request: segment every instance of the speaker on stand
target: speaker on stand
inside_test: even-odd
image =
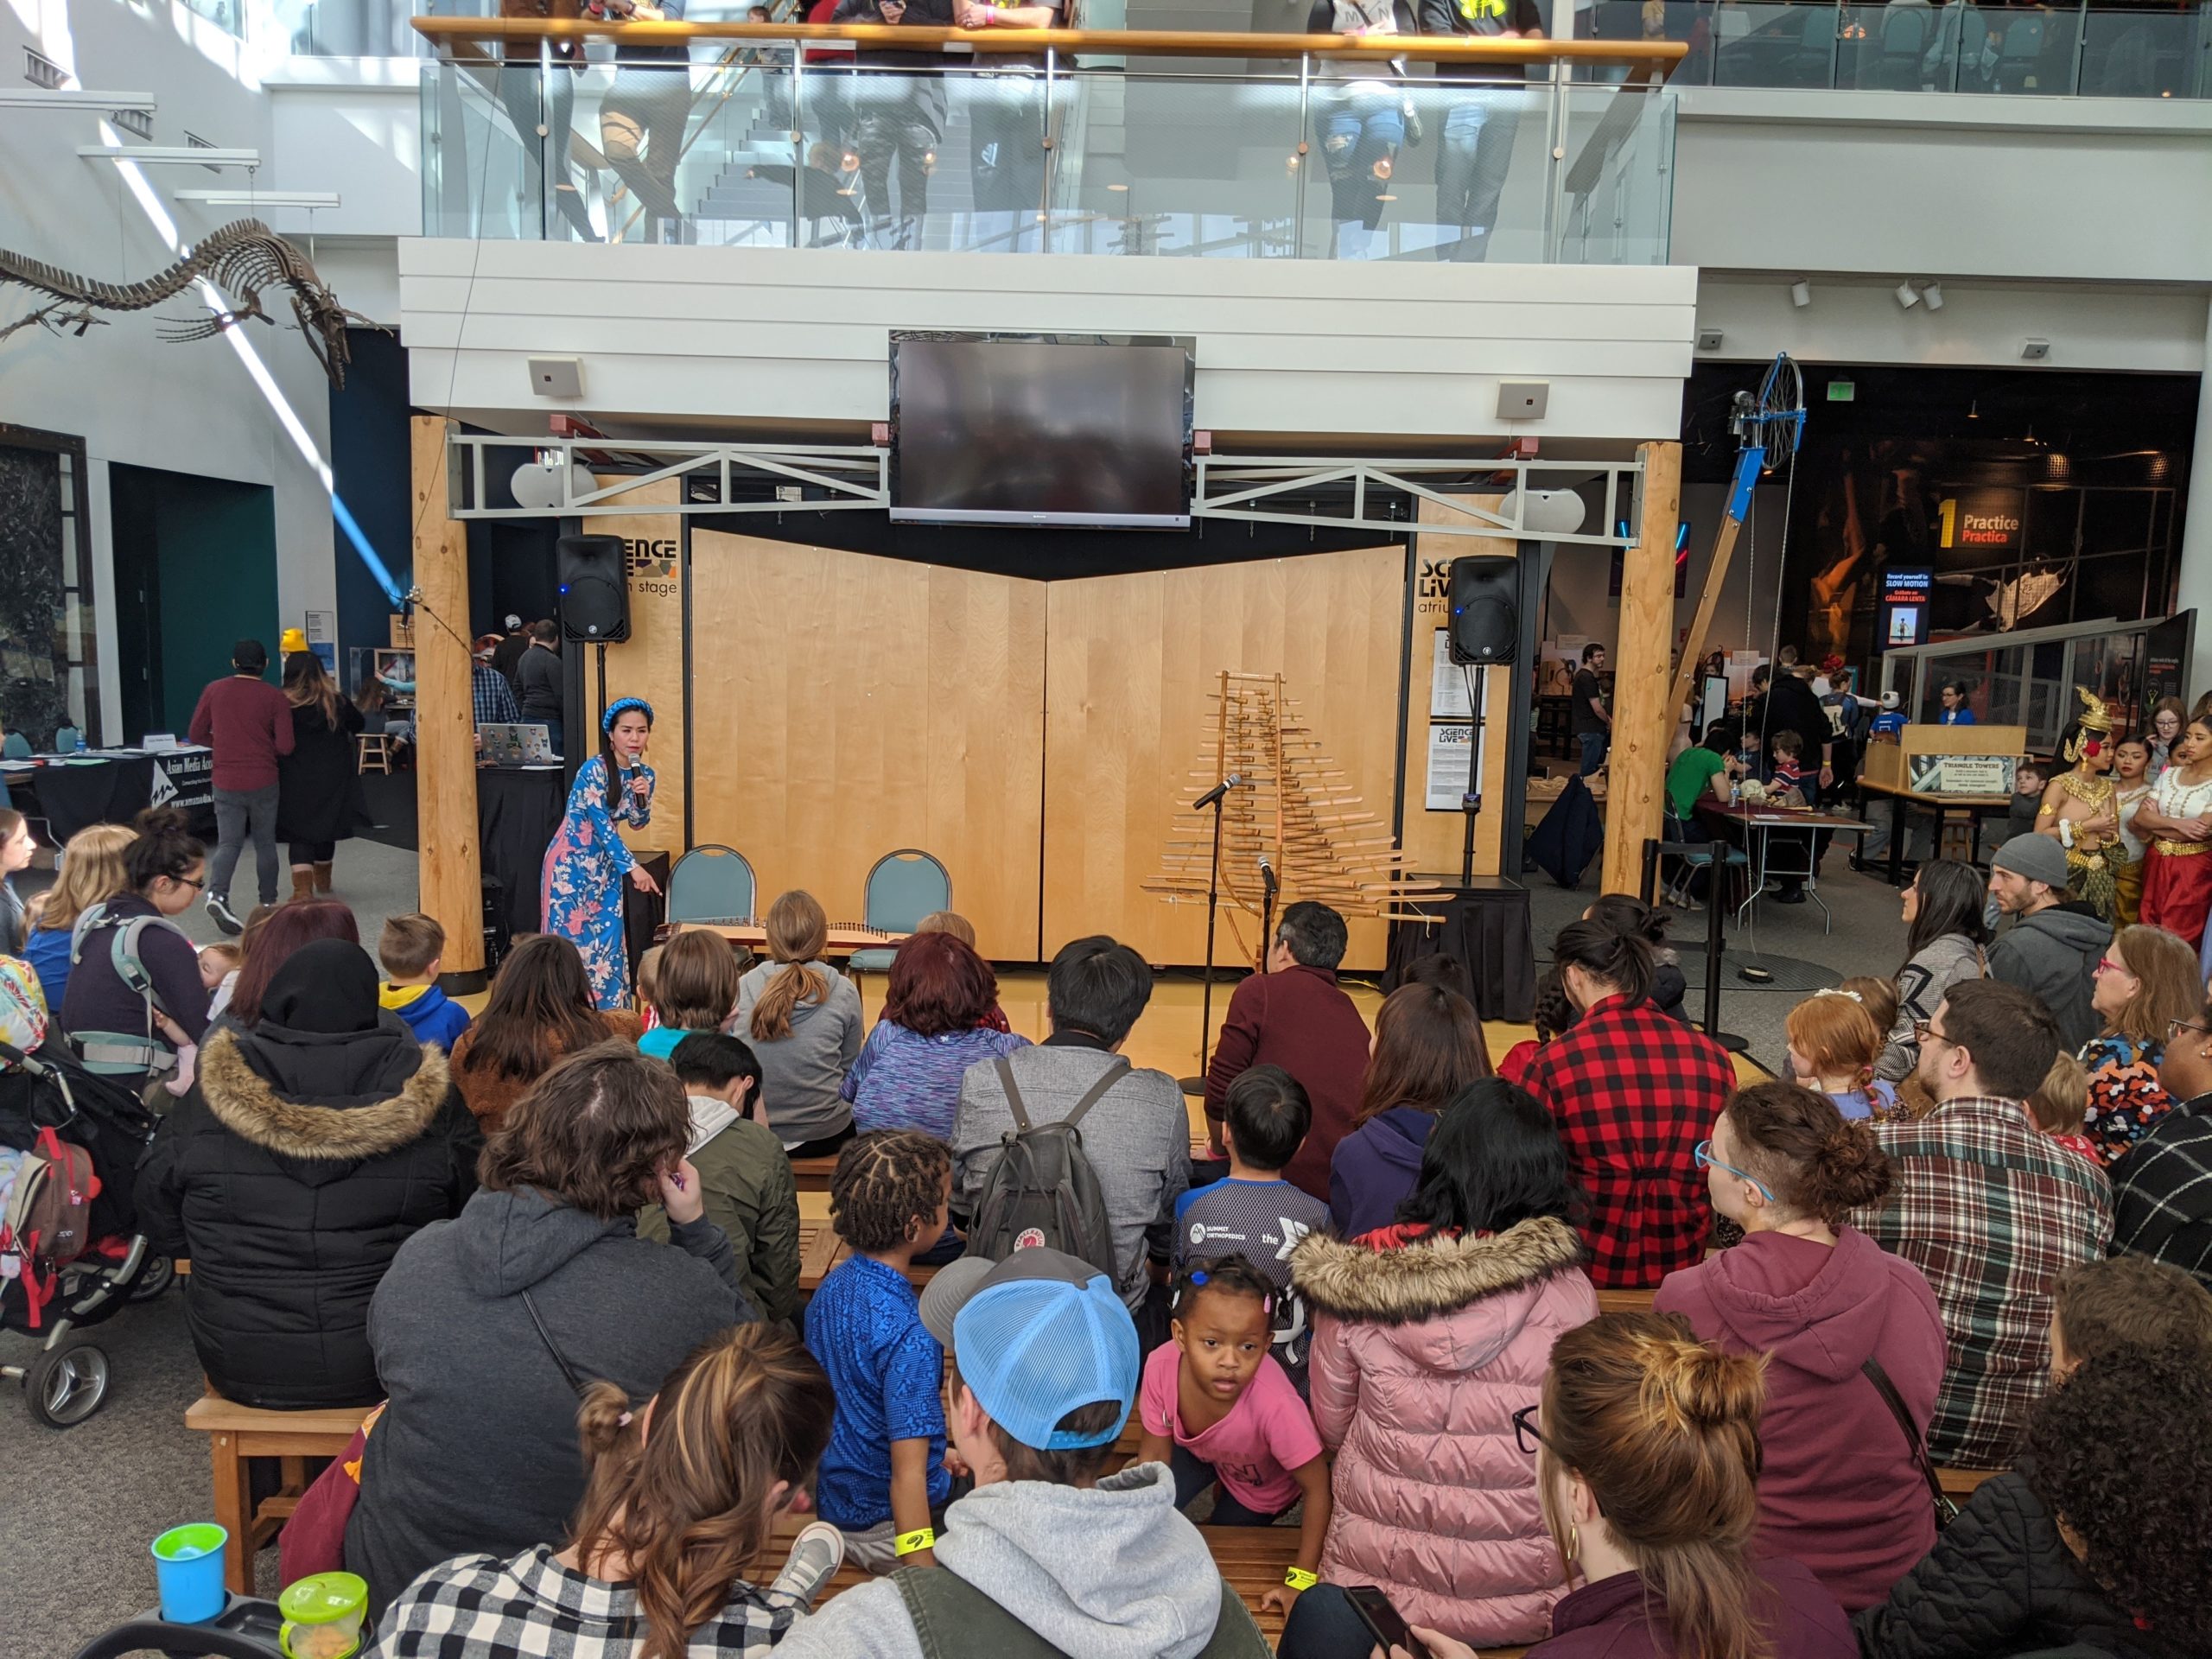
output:
[[[556,544],[556,571],[563,638],[596,645],[597,706],[603,715],[607,702],[606,650],[607,644],[628,639],[630,631],[625,546],[620,537],[606,535],[579,534],[561,537]]]
[[[1510,556],[1469,556],[1452,560],[1448,567],[1449,653],[1452,663],[1472,672],[1469,688],[1471,721],[1467,784],[1463,793],[1464,830],[1461,887],[1472,885],[1476,817],[1481,810],[1480,757],[1485,720],[1487,670],[1492,665],[1510,665],[1515,661],[1520,636],[1519,559]]]

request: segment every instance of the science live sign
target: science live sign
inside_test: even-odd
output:
[[[1939,500],[1940,546],[1990,551],[2018,550],[2022,543],[2024,513],[2024,494],[2017,489],[1998,487],[1960,491]]]

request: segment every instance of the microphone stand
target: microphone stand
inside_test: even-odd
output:
[[[1204,1096],[1211,1033],[1211,1005],[1223,826],[1223,809],[1227,791],[1241,780],[1233,773],[1201,796],[1195,804],[1201,810],[1210,805],[1213,812],[1209,878],[1206,934],[1203,974],[1202,1010],[1198,1072],[1195,1078],[1183,1080],[1183,1093]]]
[[[1262,926],[1261,935],[1263,953],[1259,971],[1265,974],[1270,971],[1268,964],[1272,956],[1273,937],[1273,918],[1279,887],[1279,880],[1264,854],[1259,859],[1259,870],[1263,880]]]

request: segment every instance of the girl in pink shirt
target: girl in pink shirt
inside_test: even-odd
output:
[[[1186,1263],[1176,1280],[1170,1342],[1154,1350],[1146,1362],[1138,1400],[1142,1438],[1133,1464],[1160,1460],[1172,1467],[1179,1510],[1217,1484],[1211,1524],[1265,1527],[1304,1498],[1298,1552],[1281,1584],[1264,1594],[1262,1605],[1287,1612],[1299,1594],[1313,1583],[1332,1511],[1328,1465],[1306,1406],[1269,1350],[1274,1287],[1245,1257],[1239,1255]]]

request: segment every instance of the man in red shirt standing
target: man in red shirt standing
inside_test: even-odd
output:
[[[292,709],[282,691],[262,678],[268,663],[265,647],[257,639],[242,639],[233,647],[233,675],[204,688],[189,725],[190,741],[213,749],[213,797],[219,842],[208,868],[205,907],[220,931],[236,937],[244,925],[228,904],[230,884],[248,837],[255,848],[261,904],[276,903],[279,864],[276,840],[278,795],[278,759],[294,751]]]
[[[1347,948],[1348,932],[1342,915],[1319,902],[1300,901],[1287,906],[1280,920],[1265,974],[1248,976],[1233,994],[1208,1071],[1205,1098],[1209,1143],[1217,1159],[1225,1155],[1220,1134],[1229,1087],[1248,1067],[1265,1064],[1281,1067],[1305,1089],[1313,1111],[1308,1134],[1281,1177],[1325,1202],[1328,1196],[1331,1160],[1337,1143],[1349,1132],[1359,1108],[1370,1041],[1370,1032],[1351,998],[1338,986],[1337,969]]]

